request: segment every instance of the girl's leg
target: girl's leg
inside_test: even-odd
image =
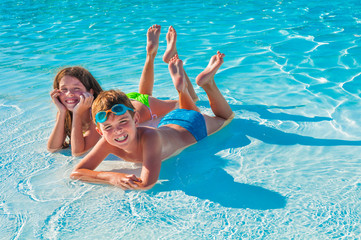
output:
[[[178,54],[177,52],[176,43],[177,35],[175,30],[171,25],[168,30],[168,32],[166,36],[167,44],[167,48],[163,56],[163,60],[165,63],[169,63],[170,59],[174,57],[174,56]],[[187,87],[188,91],[194,102],[198,101],[198,97],[194,89],[192,84],[191,84],[190,80],[183,67],[183,75],[185,79],[187,82]]]
[[[151,96],[152,94],[154,82],[154,60],[156,56],[159,44],[159,38],[161,29],[161,25],[154,25],[148,29],[147,36],[147,48],[146,46],[147,54],[146,59],[142,74],[140,79],[139,86],[139,93],[143,94],[147,94]]]

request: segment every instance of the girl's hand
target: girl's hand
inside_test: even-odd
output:
[[[50,92],[50,97],[51,95],[52,100],[56,106],[60,114],[61,113],[65,113],[67,109],[66,108],[60,101],[59,98],[58,98],[61,93],[62,92],[58,89],[55,89]]]
[[[110,181],[111,184],[118,187],[122,188],[124,190],[136,189],[138,188],[138,184],[136,183],[140,183],[142,182],[140,178],[137,178],[134,174],[128,175],[120,173],[119,174],[119,175],[114,176]]]
[[[94,96],[88,92],[85,92],[80,96],[80,100],[78,104],[74,107],[73,112],[74,114],[78,114],[82,115],[83,113],[91,108],[94,98]]]

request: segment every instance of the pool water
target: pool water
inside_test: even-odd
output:
[[[0,239],[124,239],[129,237],[146,239],[361,239],[361,65],[361,7],[358,1],[305,1],[297,0],[259,1],[131,1],[27,1],[23,2],[4,0],[0,4],[0,153]],[[177,43],[178,52],[192,81],[207,65],[210,58],[218,50],[226,54],[225,62],[216,76],[216,83],[236,114],[232,123],[222,130],[163,163],[159,182],[150,192],[124,191],[115,187],[82,183],[69,180],[69,174],[81,158],[72,157],[68,149],[52,155],[46,148],[46,143],[55,122],[56,109],[49,96],[56,71],[65,66],[80,65],[89,69],[105,89],[121,89],[126,92],[137,90],[137,85],[145,59],[146,30],[153,24],[162,24],[161,40],[156,61],[154,96],[164,99],[176,99],[177,94],[172,84],[166,64],[161,61],[166,47],[165,35],[169,26],[173,25],[178,34]],[[195,85],[200,100],[198,105],[204,113],[211,113],[206,94]],[[120,162],[119,169],[134,171],[140,166]],[[108,159],[103,165],[112,164],[113,159]]]

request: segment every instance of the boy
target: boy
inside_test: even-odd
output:
[[[139,119],[138,113],[134,112],[134,108],[123,92],[113,90],[102,92],[94,102],[92,108],[92,114],[97,126],[97,131],[102,135],[101,139],[89,153],[76,167],[71,174],[71,178],[94,183],[105,183],[117,186],[123,189],[150,189],[158,179],[162,161],[220,129],[230,122],[234,116],[233,112],[216,85],[214,79],[215,74],[223,62],[224,54],[218,52],[211,59],[204,71],[197,76],[196,83],[206,91],[213,113],[217,116],[213,117],[201,114],[195,104],[188,90],[187,82],[184,75],[183,63],[176,54],[169,62],[169,69],[174,85],[178,92],[180,109],[172,111],[162,119],[157,128],[145,127],[138,127]],[[115,172],[100,172],[94,170],[109,154],[113,154],[127,161],[142,163],[141,177]]]

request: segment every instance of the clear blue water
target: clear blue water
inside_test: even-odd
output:
[[[130,237],[144,239],[361,239],[361,125],[360,121],[361,113],[361,7],[358,1],[303,1],[299,0],[277,1],[162,1],[29,1],[21,2],[4,0],[0,5],[0,239],[123,239]],[[87,184],[68,180],[69,173],[80,158],[71,157],[69,151],[53,154],[47,152],[45,144],[55,122],[56,110],[49,97],[53,79],[58,69],[64,66],[81,65],[89,69],[101,83],[104,89],[120,88],[126,92],[136,90],[145,57],[146,30],[153,24],[162,24],[161,41],[156,62],[156,79],[154,95],[161,98],[177,98],[166,65],[160,59],[166,47],[165,36],[167,28],[172,24],[177,31],[179,56],[185,61],[185,68],[192,81],[207,64],[210,57],[218,50],[226,53],[225,62],[216,76],[216,82],[237,116],[232,123],[220,132],[191,147],[163,164],[159,183],[153,190],[145,192],[126,192],[113,187]],[[210,112],[205,93],[199,88],[195,88],[200,98],[199,107],[205,112]],[[135,169],[140,167],[125,163],[118,168]]]

